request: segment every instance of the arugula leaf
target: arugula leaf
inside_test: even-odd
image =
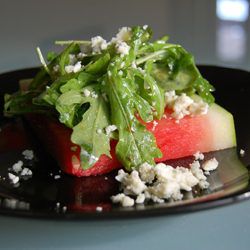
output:
[[[105,154],[111,157],[110,152],[110,138],[116,138],[113,131],[107,135],[104,129],[111,124],[109,119],[109,108],[108,104],[104,99],[100,93],[94,90],[93,86],[88,86],[80,90],[71,90],[63,94],[58,98],[57,102],[56,107],[60,114],[60,121],[64,123],[73,129],[73,132],[71,138],[72,142],[76,144],[81,146],[80,161],[81,159],[81,167],[86,170],[92,167],[98,160],[101,155]],[[73,121],[79,107],[87,103],[89,103],[89,107],[82,115],[81,120],[76,126]],[[85,91],[92,93],[95,91],[95,95],[99,96],[96,98],[91,95],[86,96]]]
[[[154,164],[154,158],[158,158],[162,157],[162,152],[158,149],[154,135],[146,130],[146,126],[140,123],[136,118],[134,112],[135,108],[139,113],[144,115],[142,117],[148,121],[152,120],[152,112],[148,103],[131,89],[130,82],[125,80],[119,75],[117,70],[120,66],[122,62],[117,61],[118,57],[115,57],[108,68],[108,73],[105,79],[105,89],[109,97],[111,109],[111,123],[117,126],[119,133],[119,141],[116,147],[116,155],[126,168],[130,171],[132,167],[136,167],[145,162],[152,164]]]

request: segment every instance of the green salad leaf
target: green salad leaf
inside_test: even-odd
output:
[[[71,141],[81,147],[80,159],[82,168],[86,170],[92,167],[98,160],[102,154],[110,156],[110,139],[118,140],[116,148],[116,156],[128,171],[145,162],[155,165],[154,158],[161,158],[162,154],[157,145],[154,135],[146,130],[146,126],[138,121],[137,115],[147,124],[154,119],[161,119],[164,113],[164,92],[175,90],[177,94],[185,93],[190,96],[195,93],[201,96],[206,103],[214,103],[214,98],[211,93],[214,89],[207,80],[202,77],[195,64],[193,56],[184,50],[180,45],[167,43],[169,37],[166,35],[151,43],[152,31],[149,27],[139,27],[123,28],[119,30],[118,34],[108,42],[99,36],[93,38],[89,41],[56,41],[56,43],[66,46],[59,55],[49,51],[45,61],[39,47],[37,52],[42,64],[42,69],[31,82],[27,91],[19,91],[13,94],[6,94],[4,98],[4,112],[11,114],[24,114],[34,112],[48,114],[72,129]]]

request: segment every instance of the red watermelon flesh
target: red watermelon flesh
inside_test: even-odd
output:
[[[166,160],[179,158],[192,155],[198,151],[203,152],[208,152],[228,148],[236,146],[236,139],[233,118],[231,114],[216,104],[212,104],[209,108],[209,113],[205,115],[190,117],[192,116],[186,116],[179,120],[177,120],[171,117],[172,110],[166,109],[165,111],[165,115],[160,121],[156,120],[157,124],[152,123],[146,124],[146,129],[154,134],[159,148],[163,153],[163,158],[154,160],[157,162],[161,162]]]
[[[236,146],[236,141],[233,118],[231,114],[216,104],[212,104],[209,108],[208,114],[195,117],[186,116],[178,121],[171,117],[172,110],[166,109],[164,117],[160,120],[146,124],[146,129],[154,134],[159,148],[163,154],[163,158],[154,160],[157,162],[184,157],[195,154],[197,151],[206,152],[218,150]],[[90,170],[83,170],[80,165],[79,155],[80,151],[80,147],[72,143],[70,139],[72,130],[68,128],[63,124],[50,120],[43,116],[35,114],[29,114],[27,117],[32,127],[58,162],[61,169],[65,172],[79,177],[83,176],[98,175],[110,172],[114,169],[123,167],[115,155],[115,148],[117,141],[111,140],[111,158],[103,154],[96,164]]]

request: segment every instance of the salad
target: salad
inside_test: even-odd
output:
[[[174,90],[177,95],[185,94],[189,96],[195,94],[199,95],[205,103],[211,104],[215,100],[211,93],[215,89],[208,81],[203,78],[194,63],[194,57],[183,49],[180,45],[167,43],[169,36],[164,36],[151,43],[152,31],[147,25],[142,27],[124,27],[120,29],[117,35],[108,42],[99,36],[93,38],[89,41],[55,41],[59,45],[65,45],[63,51],[58,55],[52,52],[47,52],[47,63],[39,47],[37,51],[43,68],[34,78],[26,91],[21,90],[13,94],[6,94],[4,98],[4,112],[8,114],[23,114],[32,113],[45,114],[51,119],[58,120],[72,130],[71,141],[81,147],[80,156],[81,167],[85,170],[92,168],[103,153],[110,157],[110,141],[114,139],[118,140],[116,147],[116,156],[125,168],[129,171],[144,163],[155,164],[154,159],[162,157],[162,153],[157,145],[154,135],[146,130],[146,126],[135,117],[136,113],[144,123],[148,123],[155,119],[160,119],[164,116],[165,102],[164,92]]]

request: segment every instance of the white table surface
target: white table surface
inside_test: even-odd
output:
[[[21,249],[26,250],[39,249],[65,249],[69,250],[92,249],[101,249],[105,250],[116,249],[191,249],[218,249],[223,250],[238,249],[245,250],[249,249],[250,215],[250,199],[233,205],[191,213],[157,217],[136,219],[95,221],[62,221],[31,219],[20,218],[14,217],[0,216],[0,249]]]

